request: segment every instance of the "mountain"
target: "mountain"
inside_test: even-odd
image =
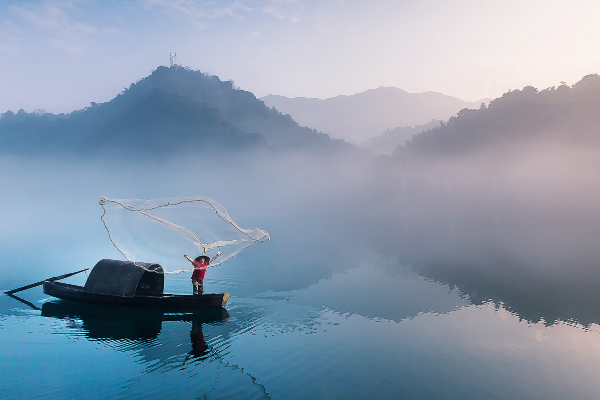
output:
[[[339,96],[323,100],[314,98],[291,98],[275,95],[268,95],[260,99],[269,107],[274,107],[281,112],[289,115],[301,125],[310,127],[326,133],[335,138],[342,138],[349,142],[358,144],[363,143],[376,136],[387,129],[425,124],[434,119],[446,119],[455,114],[463,108],[478,108],[483,100],[476,102],[467,102],[459,99],[434,92],[416,93],[410,93],[394,87],[382,87],[348,96]]]
[[[348,145],[330,138],[326,135],[311,129],[301,127],[291,118],[267,107],[251,93],[234,87],[231,81],[223,82],[219,78],[178,66],[168,67],[159,67],[149,76],[136,82],[109,102],[98,104],[94,103],[85,109],[58,115],[7,111],[0,119],[0,148],[2,153],[73,152],[81,154],[113,152],[126,153],[160,154],[165,155],[180,151],[206,147],[233,150],[258,146],[278,149],[343,147]]]
[[[360,145],[361,147],[369,149],[378,155],[391,155],[398,145],[402,146],[415,135],[423,131],[439,126],[442,121],[431,120],[433,121],[423,125],[417,125],[413,127],[400,127],[387,130],[380,135],[371,139],[367,142]]]
[[[600,125],[600,76],[596,74],[586,76],[571,87],[563,85],[539,91],[531,86],[509,92],[490,102],[489,106],[483,106],[478,109],[463,109],[458,114],[439,126],[416,135],[403,146],[399,146],[393,154],[396,158],[408,162],[449,158],[458,158],[485,150],[498,153],[510,148],[518,148],[526,145],[543,146],[576,146],[590,148],[600,145],[600,135],[598,129]]]

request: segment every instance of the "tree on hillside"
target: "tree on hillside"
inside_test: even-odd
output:
[[[496,147],[517,146],[524,142],[541,139],[558,143],[588,142],[598,144],[600,137],[598,130],[600,123],[600,76],[596,74],[588,75],[572,86],[562,85],[539,91],[531,86],[508,92],[501,97],[492,101],[488,107],[482,107],[478,110],[470,109],[462,109],[458,114],[439,126],[414,136],[403,146],[398,147],[394,153],[395,157],[404,161],[442,157],[456,157],[466,155],[477,151]]]

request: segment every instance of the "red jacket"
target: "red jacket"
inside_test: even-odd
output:
[[[199,269],[197,268],[204,267],[208,267],[208,263],[202,265],[199,261],[195,261],[192,263],[194,267],[195,268],[191,277],[191,279],[195,279],[201,281],[203,281],[206,271],[206,269]]]

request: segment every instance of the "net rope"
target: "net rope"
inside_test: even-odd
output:
[[[258,228],[244,229],[237,224],[222,205],[210,198],[204,196],[146,200],[138,199],[113,199],[102,196],[99,202],[103,209],[101,218],[110,240],[115,247],[126,259],[143,268],[143,263],[157,263],[163,267],[163,273],[172,274],[193,271],[193,265],[181,257],[187,252],[193,255],[216,255],[217,249],[223,253],[211,263],[210,267],[220,265],[234,257],[256,242],[270,240],[269,233]],[[188,264],[190,268],[181,268],[184,262]]]

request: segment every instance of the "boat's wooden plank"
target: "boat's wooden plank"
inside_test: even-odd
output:
[[[64,300],[82,303],[93,303],[117,306],[153,308],[166,308],[185,309],[219,307],[223,307],[230,295],[229,293],[213,294],[207,294],[199,296],[189,295],[172,295],[166,294],[162,296],[148,295],[139,295],[132,297],[126,297],[100,293],[96,293],[84,291],[81,286],[70,285],[58,282],[46,282],[44,285],[44,293]]]

